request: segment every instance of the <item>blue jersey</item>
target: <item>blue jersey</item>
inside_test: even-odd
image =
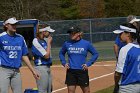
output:
[[[51,58],[45,59],[44,56],[45,56],[47,52],[46,53],[47,45],[47,44],[45,40],[39,40],[36,38],[34,38],[33,42],[32,51],[34,58],[34,62],[36,66],[41,65],[48,65],[48,66],[52,65],[52,63]]]
[[[4,32],[0,34],[0,65],[3,66],[8,67],[15,68],[19,69],[17,68],[21,67],[21,62],[22,56],[27,55],[28,51],[28,49],[24,39],[21,35],[17,34],[16,34],[13,36],[11,36],[5,32]]]
[[[82,65],[85,64],[88,66],[90,66],[95,62],[98,57],[98,54],[94,47],[90,44],[91,43],[85,40],[82,39],[78,41],[69,41],[65,42],[63,46],[62,47],[62,48],[59,53],[60,60],[63,66],[65,66],[66,62],[65,58],[65,54],[67,51],[68,57],[68,62],[71,69],[82,69]],[[92,55],[92,58],[88,61],[86,61],[86,58],[89,51]]]
[[[122,73],[122,75],[119,83],[120,85],[124,85],[136,83],[140,83],[140,46],[132,43],[127,44],[126,46],[122,47],[120,51],[118,60],[116,68],[116,72]]]
[[[115,43],[118,47],[119,45],[119,52],[121,48],[127,44],[123,42],[122,43],[119,37],[118,35],[115,40]]]

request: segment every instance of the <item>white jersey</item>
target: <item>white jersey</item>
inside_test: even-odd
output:
[[[130,43],[129,42],[126,46],[122,47],[119,54],[118,61],[116,68],[116,72],[122,73],[122,75],[121,79],[119,83],[121,84],[119,85],[126,85],[132,83],[136,83],[140,82],[140,46],[136,44]]]

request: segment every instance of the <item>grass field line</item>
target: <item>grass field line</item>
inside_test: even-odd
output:
[[[95,80],[109,76],[115,73],[113,72],[111,73],[105,74],[98,77],[92,78],[89,80],[90,82]],[[58,89],[51,92],[54,93],[68,88],[66,87],[65,87]]]

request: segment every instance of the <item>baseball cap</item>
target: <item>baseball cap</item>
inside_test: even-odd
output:
[[[130,23],[136,22],[140,21],[140,19],[135,18],[133,19],[128,23]]]
[[[16,24],[18,22],[15,17],[11,18],[10,18],[6,20],[3,24],[4,25],[9,24],[7,23],[12,24]]]
[[[73,27],[69,28],[70,29],[66,32],[68,33],[75,32],[80,32],[80,28],[78,27]]]
[[[118,34],[122,33],[123,32],[129,32],[136,33],[136,29],[127,27],[125,26],[120,25],[120,29],[118,30],[114,30],[113,33]]]
[[[49,26],[47,26],[47,27],[39,29],[39,32],[47,31],[53,33],[51,32],[55,32],[56,31]]]

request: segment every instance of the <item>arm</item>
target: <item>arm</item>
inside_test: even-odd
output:
[[[120,80],[121,76],[121,73],[115,71],[114,77],[115,85],[113,93],[118,93],[119,89],[119,84],[118,84]]]
[[[46,50],[42,47],[36,38],[33,40],[33,45],[36,49],[36,52],[35,52],[38,56],[43,57],[46,59],[48,59],[50,56],[51,43],[52,37],[50,41],[51,42],[49,42]]]
[[[116,44],[114,44],[114,52],[117,60],[118,60],[119,48],[120,47]]]
[[[52,37],[50,36],[49,35],[48,40],[47,44],[48,44],[46,51],[47,52],[44,56],[45,60],[46,59],[50,58],[51,49]]]
[[[115,55],[117,60],[118,60],[119,48],[120,40],[118,35],[115,40],[114,47],[113,45]]]
[[[59,55],[60,60],[62,65],[65,67],[66,63],[65,56],[65,54],[67,51],[65,43],[64,44],[60,50]]]
[[[28,56],[22,56],[22,59],[24,62],[28,67],[32,73],[35,78],[36,79],[40,79],[40,76],[35,70],[32,66],[29,60]]]
[[[88,50],[92,55],[91,59],[87,62],[86,63],[86,64],[88,67],[92,65],[97,59],[98,57],[98,53],[95,49],[91,44],[89,44],[88,49]]]

